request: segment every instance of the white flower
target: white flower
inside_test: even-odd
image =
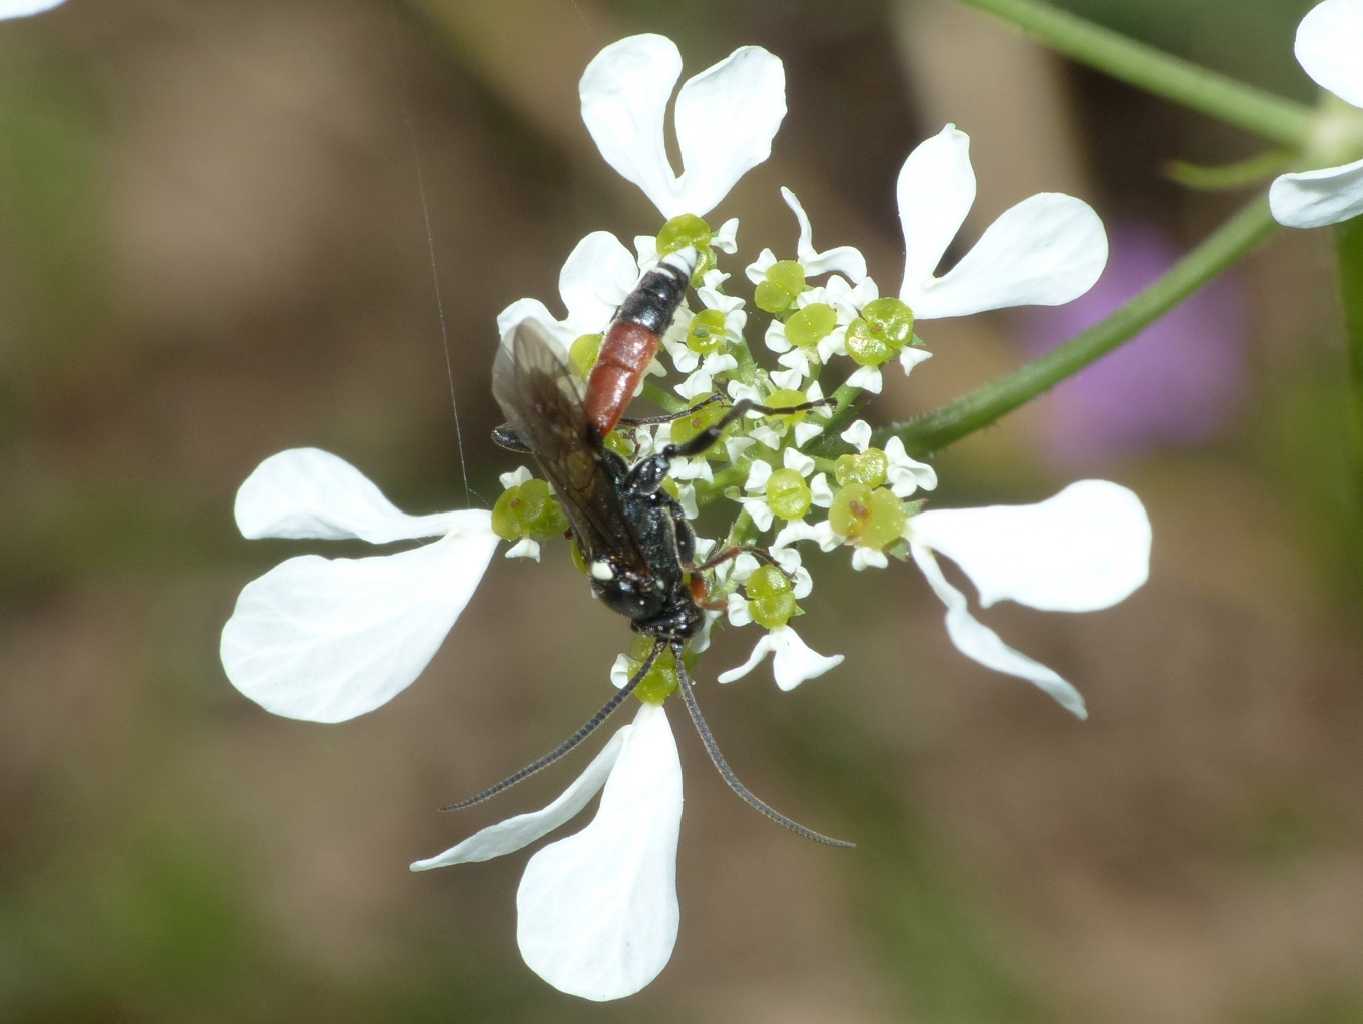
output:
[[[674,174],[666,153],[664,122],[667,105],[683,66],[675,43],[658,34],[627,37],[604,48],[585,69],[579,85],[583,121],[606,162],[625,178],[638,186],[666,219],[687,213],[702,217],[719,204],[745,172],[770,157],[771,143],[786,113],[784,69],[781,60],[759,46],[746,46],[686,82],[677,94],[674,109],[675,135],[684,170],[680,176]]]
[[[538,320],[565,351],[578,336],[602,332],[611,321],[617,308],[638,282],[639,270],[633,256],[612,234],[598,230],[586,236],[575,246],[563,264],[559,279],[559,292],[568,314],[561,319],[555,318],[539,300],[530,298],[515,300],[498,315],[497,321],[500,338],[508,339],[516,325],[527,319]]]
[[[812,228],[806,212],[793,191],[783,186],[780,190],[783,199],[796,217],[799,230],[796,248],[797,260],[804,269],[806,277],[814,277],[829,273],[843,274],[853,282],[859,282],[867,277],[865,257],[855,247],[841,246],[822,252],[815,251],[812,241]],[[762,283],[766,278],[767,271],[778,261],[771,249],[763,249],[754,263],[745,268],[745,274],[754,285]]]
[[[0,0],[0,20],[31,16],[51,10],[61,5],[66,0]]]
[[[486,860],[520,850],[577,815],[599,791],[603,794],[595,817],[582,831],[544,847],[530,858],[517,893],[517,942],[526,964],[540,977],[563,992],[598,1001],[622,998],[643,989],[666,965],[676,941],[679,917],[675,880],[677,842],[683,801],[681,769],[673,735],[662,706],[644,703],[631,724],[619,730],[579,777],[549,806],[490,825],[442,854],[411,864],[413,871]]]
[[[786,625],[765,633],[758,641],[748,659],[741,665],[720,674],[717,678],[720,683],[731,683],[747,675],[761,663],[769,653],[773,655],[773,674],[778,687],[784,691],[790,691],[806,680],[817,678],[841,664],[844,659],[844,655],[822,656],[807,646],[791,626]]]
[[[1300,65],[1317,84],[1354,107],[1363,109],[1363,8],[1363,0],[1325,0],[1307,13],[1298,28],[1294,50]],[[1268,196],[1274,218],[1286,227],[1313,228],[1341,222],[1363,214],[1363,159],[1339,166],[1282,175],[1273,182]],[[1349,111],[1352,119],[1355,151],[1363,147],[1358,111]]]
[[[356,468],[329,452],[308,448],[286,450],[264,460],[239,488],[234,517],[245,538],[359,539],[374,544],[435,537],[434,543],[388,555],[330,559],[312,555],[290,558],[243,588],[222,634],[221,659],[228,678],[243,694],[278,715],[319,722],[339,722],[373,710],[406,688],[428,663],[470,599],[498,544],[487,509],[470,509],[423,516],[404,515]]]
[[[724,317],[723,331],[729,340],[741,338],[747,322],[747,315],[742,297],[726,295],[720,289],[729,276],[713,268],[704,275],[697,294],[705,308],[720,311]],[[673,324],[663,335],[662,344],[669,354],[678,373],[691,374],[701,365],[701,356],[688,345],[689,330],[695,315],[679,309]],[[724,365],[724,369],[737,368],[737,361],[730,355],[721,352],[710,354],[709,360],[722,358],[733,362],[732,366]],[[710,389],[709,377],[720,370],[712,368],[707,376],[705,387],[691,394],[681,392],[688,398]]]
[[[509,548],[504,557],[509,558],[529,558],[539,562],[541,550],[539,542],[529,537],[524,537]],[[521,485],[532,479],[532,474],[528,468],[521,466],[513,471],[499,474],[499,481],[503,489],[507,490]]]
[[[933,553],[943,554],[955,562],[978,589],[982,608],[1007,599],[1041,610],[1075,612],[1100,610],[1119,603],[1147,580],[1152,528],[1139,498],[1125,487],[1099,479],[1075,482],[1051,498],[1037,504],[926,511],[912,518],[906,530],[913,558],[947,608],[946,625],[951,641],[960,652],[992,669],[1031,681],[1081,719],[1087,714],[1080,694],[1054,671],[1007,646],[998,635],[969,615],[965,596],[945,579]]]
[[[897,436],[890,439],[883,450],[887,458],[887,484],[895,495],[901,498],[909,497],[920,488],[927,490],[935,489],[937,482],[936,471],[932,466],[915,460],[908,456],[901,439]],[[872,432],[870,424],[863,420],[856,420],[840,436],[860,452],[864,452],[869,448]]]
[[[758,458],[752,462],[743,489],[747,496],[741,497],[740,502],[749,515],[759,532],[765,532],[772,525],[774,514],[766,498],[766,489],[773,471],[772,464]],[[786,447],[782,455],[784,467],[799,473],[801,477],[809,479],[816,465],[814,459],[795,448]],[[832,505],[833,493],[825,473],[820,472],[810,480],[811,504],[826,508]]]
[[[935,270],[971,208],[976,194],[976,181],[968,155],[969,137],[950,123],[938,135],[920,144],[905,161],[897,181],[898,208],[907,251],[900,297],[920,320],[951,317],[1011,306],[1064,304],[1083,294],[1097,281],[1106,263],[1108,248],[1105,230],[1096,213],[1083,201],[1057,192],[1036,194],[1012,207],[993,222],[970,251],[944,276],[934,277]]]

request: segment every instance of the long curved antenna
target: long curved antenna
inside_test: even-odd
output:
[[[709,756],[724,781],[739,798],[768,819],[805,839],[821,844],[841,848],[855,848],[854,843],[830,837],[809,828],[782,814],[753,794],[738,778],[723,755],[700,709],[684,663],[682,646],[674,644],[673,649],[679,685],[686,708]]]
[[[663,640],[655,641],[654,646],[637,671],[582,727],[548,753],[526,765],[500,781],[472,796],[439,809],[444,812],[457,811],[476,805],[485,801],[556,762],[571,751],[593,733],[634,690],[648,672],[663,648]]]

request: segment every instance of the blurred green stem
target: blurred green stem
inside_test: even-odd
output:
[[[874,443],[881,446],[892,436],[899,436],[909,451],[922,457],[991,424],[1129,340],[1263,241],[1275,227],[1265,198],[1257,198],[1176,263],[1162,277],[1109,316],[1043,356],[933,412],[876,431]],[[1363,283],[1355,278],[1359,298],[1363,300]],[[1356,358],[1363,351],[1355,346]]]
[[[1334,229],[1340,279],[1339,283],[1349,349],[1349,361],[1355,416],[1355,451],[1358,455],[1357,464],[1360,468],[1360,485],[1363,486],[1363,218],[1355,218],[1337,225]]]
[[[1274,142],[1299,150],[1307,145],[1313,118],[1309,109],[1174,56],[1038,0],[960,0],[967,5],[987,11],[1023,29],[1057,51],[1123,81]]]

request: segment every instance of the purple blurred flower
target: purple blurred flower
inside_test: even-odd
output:
[[[1245,344],[1248,319],[1237,280],[1225,274],[1110,355],[1057,387],[1042,404],[1047,416],[1045,452],[1059,464],[1084,466],[1169,445],[1197,445],[1215,437],[1237,408],[1246,387]],[[1111,259],[1104,277],[1086,294],[1067,305],[1037,309],[1026,317],[1023,343],[1032,354],[1042,353],[1103,318],[1166,271],[1180,253],[1157,228],[1144,224],[1127,224],[1112,231]]]

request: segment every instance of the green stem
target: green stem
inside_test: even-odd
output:
[[[1125,82],[1282,145],[1300,149],[1307,144],[1313,117],[1309,109],[1162,51],[1037,0],[961,0],[965,4],[987,11],[1025,30],[1059,52]]]
[[[1288,169],[1296,160],[1295,154],[1275,148],[1238,162],[1216,166],[1209,166],[1178,160],[1169,161],[1165,167],[1166,176],[1173,181],[1190,189],[1201,191],[1220,191],[1241,189],[1261,182]]]
[[[857,400],[865,394],[861,389],[842,384],[830,395],[834,403],[832,411],[820,434],[804,447],[809,454],[817,456],[829,456],[841,442],[838,436],[855,417],[860,407]]]
[[[906,422],[891,425],[875,432],[875,443],[881,447],[890,436],[900,436],[907,450],[921,457],[985,427],[1137,335],[1147,325],[1170,310],[1265,239],[1275,227],[1265,198],[1260,198],[1245,207],[1171,267],[1161,278],[1106,318],[1040,358],[936,410]]]
[[[1355,218],[1337,225],[1334,230],[1339,271],[1339,283],[1348,342],[1350,374],[1355,412],[1355,452],[1359,454],[1359,465],[1363,468],[1363,218]]]

